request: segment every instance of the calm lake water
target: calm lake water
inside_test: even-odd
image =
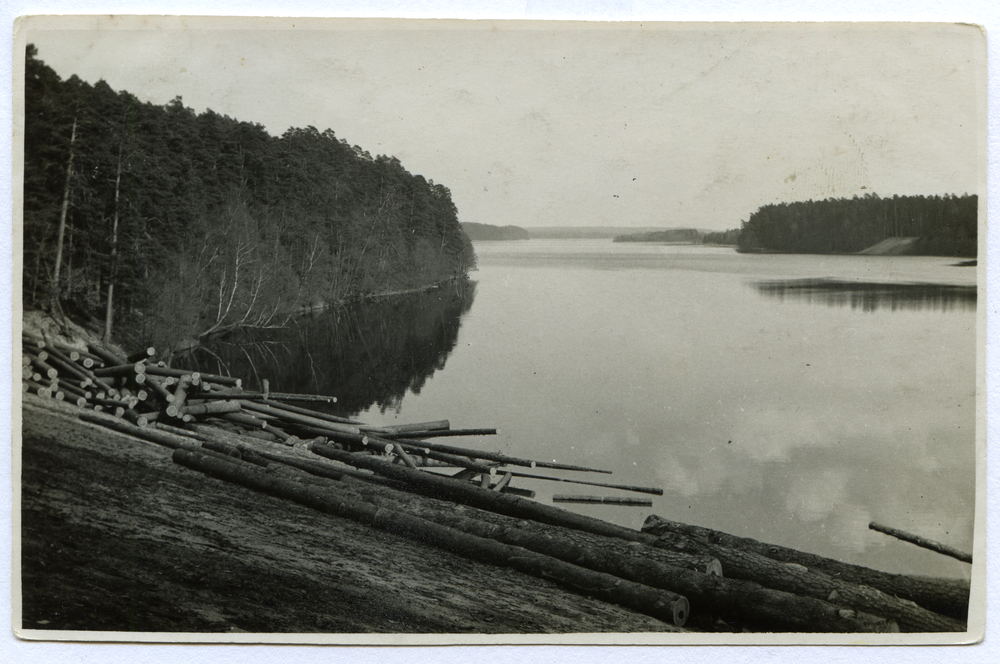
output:
[[[612,243],[608,240],[536,240],[510,243],[477,243],[479,267],[469,284],[303,319],[285,345],[257,343],[275,362],[256,366],[276,390],[338,394],[337,411],[374,424],[449,419],[454,428],[497,427],[498,437],[447,440],[530,458],[609,469],[613,475],[529,471],[593,481],[663,487],[651,507],[563,505],[571,509],[638,529],[649,513],[890,571],[945,576],[968,576],[969,566],[868,530],[872,520],[971,551],[974,518],[976,371],[975,268],[954,267],[955,259],[910,257],[740,255],[727,248]],[[520,479],[512,484],[537,491],[536,500],[551,502],[553,493],[649,497],[594,487]]]

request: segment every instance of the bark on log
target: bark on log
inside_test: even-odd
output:
[[[115,365],[93,370],[94,375],[100,377],[120,377],[133,378],[136,374],[146,373],[146,366],[141,363],[135,363],[131,364],[125,364]]]
[[[126,358],[99,344],[88,342],[87,345],[90,352],[98,357],[107,365],[123,365],[128,363]]]
[[[328,429],[345,433],[360,434],[360,428],[355,425],[350,425],[299,414],[275,407],[246,400],[240,399],[241,406],[246,410],[264,414],[290,422]]]
[[[189,438],[183,437],[154,428],[141,428],[120,419],[112,419],[108,417],[84,411],[77,416],[83,421],[103,426],[128,435],[174,449],[184,449],[195,450],[199,448],[199,444]]]
[[[684,597],[588,570],[544,555],[465,533],[418,518],[358,501],[342,499],[300,484],[274,477],[252,468],[233,465],[178,449],[172,457],[176,463],[249,488],[297,502],[326,513],[347,518],[490,564],[508,566],[523,572],[555,581],[578,592],[616,603],[679,626],[686,622],[690,605]]]
[[[72,375],[77,379],[88,384],[91,379],[81,367],[60,351],[54,347],[50,347],[48,362],[62,373]]]
[[[845,582],[796,564],[783,563],[755,554],[697,541],[675,533],[667,533],[658,539],[655,545],[677,551],[694,552],[718,558],[729,577],[751,581],[773,589],[828,601],[844,608],[868,613],[896,621],[903,632],[966,632],[966,625],[962,622],[927,610],[910,601],[896,598],[873,588]]]
[[[548,476],[523,473],[512,472],[513,477],[578,484],[581,485],[594,486],[655,495],[663,495],[663,489],[655,487],[646,487],[595,482]]]
[[[360,427],[362,423],[349,419],[305,408],[290,405],[283,403],[277,403],[268,399],[264,399],[264,403],[274,408],[329,421],[344,424],[356,425]]]
[[[554,494],[552,498],[553,502],[577,503],[611,504],[634,506],[651,506],[653,502],[649,499],[644,499],[610,496],[572,495]]]
[[[901,530],[871,522],[869,528],[926,549],[940,553],[970,564],[973,562],[972,555],[954,548]]]
[[[536,494],[535,491],[518,488],[507,485],[500,490],[501,493],[509,494],[529,498],[535,498]],[[481,480],[470,480],[469,483],[475,486],[481,486]],[[488,488],[495,491],[494,485]]]
[[[416,464],[410,455],[405,451],[401,445],[397,444],[394,447],[394,453],[401,458],[406,465],[411,468],[416,468]]]
[[[647,518],[641,531],[654,535],[661,535],[672,532],[684,535],[694,540],[753,553],[782,562],[798,564],[846,582],[872,587],[891,595],[910,600],[931,611],[962,620],[966,620],[970,593],[969,581],[922,578],[888,573],[842,562],[824,557],[700,527],[667,520],[654,514]]]
[[[37,355],[31,358],[31,364],[44,376],[51,378],[58,376],[58,370],[49,364],[45,359],[41,359]]]
[[[567,470],[611,474],[611,471],[564,464],[537,461],[509,456],[503,454],[442,444],[423,440],[399,440],[394,441],[375,436],[369,436],[373,440],[381,442],[399,442],[405,445],[409,449],[428,449],[434,451],[497,462],[506,465],[511,465],[534,468],[538,467]]]
[[[756,584],[725,579],[650,559],[640,547],[631,547],[633,551],[623,551],[630,546],[623,543],[617,549],[607,547],[605,542],[589,545],[580,543],[557,533],[510,525],[500,525],[448,511],[414,505],[412,509],[416,516],[481,537],[495,539],[506,544],[517,546],[623,579],[684,595],[692,602],[697,612],[707,612],[741,620],[760,629],[776,631],[825,632],[883,632],[898,631],[892,622],[871,615],[843,613],[840,608],[823,601],[765,588]]]
[[[367,445],[373,445],[378,448],[386,447],[394,449],[397,444],[403,449],[425,457],[453,464],[455,466],[465,468],[474,472],[486,474],[491,476],[496,475],[497,471],[495,466],[481,463],[466,457],[438,452],[424,448],[410,445],[403,443],[385,443],[378,439],[374,439],[375,443],[369,440],[364,443]],[[366,439],[371,437],[365,436]]]
[[[284,464],[298,469],[316,476],[339,481],[343,479],[344,473],[326,464],[285,455],[280,455],[268,452],[258,450],[258,454],[270,461]]]
[[[284,431],[274,426],[265,420],[261,429],[271,434],[288,445],[292,437]]]
[[[464,481],[436,474],[393,465],[378,458],[341,451],[329,445],[311,443],[308,448],[318,455],[357,467],[366,469],[388,478],[408,483],[416,490],[436,498],[455,501],[514,517],[523,518],[609,536],[651,544],[657,541],[657,537],[549,505],[539,503],[503,493],[499,494],[470,485]]]
[[[241,412],[237,413],[222,413],[217,415],[219,418],[254,428],[263,429],[265,424],[265,421],[248,414]]]
[[[438,430],[430,430],[380,434],[385,437],[394,439],[417,438],[440,437],[471,436],[479,436],[498,435],[498,430],[494,428],[480,428],[476,429],[460,429]]]
[[[450,429],[450,423],[447,419],[428,422],[395,425],[379,426],[374,426],[362,425],[362,429],[366,431],[378,432],[382,434],[402,434],[410,432],[418,432],[448,430]]]
[[[183,414],[197,415],[239,412],[241,411],[241,406],[239,402],[234,400],[228,400],[224,401],[215,401],[207,403],[195,405],[186,405],[180,409]]]
[[[171,403],[173,400],[173,396],[165,387],[160,377],[152,376],[148,376],[146,383],[154,392],[162,402],[167,403]]]
[[[508,471],[497,483],[492,486],[486,487],[493,491],[501,491],[508,486],[512,478],[512,474]]]
[[[242,383],[241,379],[227,376],[197,372],[201,382],[206,382],[235,387],[239,387]],[[186,370],[161,367],[154,365],[150,365],[146,367],[146,373],[153,375],[159,376],[179,378],[186,375],[193,375],[194,372]]]
[[[146,348],[131,355],[126,358],[129,363],[136,363],[144,361],[155,356],[155,348],[151,346]]]

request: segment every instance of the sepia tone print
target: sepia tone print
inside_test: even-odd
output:
[[[20,195],[15,300],[22,370],[16,395],[14,631],[23,639],[378,644],[521,643],[968,643],[983,634],[983,232],[985,39],[978,27],[954,24],[728,24],[29,17],[16,30],[15,190]]]

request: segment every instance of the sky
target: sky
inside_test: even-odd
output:
[[[277,136],[290,127],[328,128],[371,153],[397,156],[407,169],[449,187],[461,220],[500,225],[735,228],[764,203],[861,195],[976,193],[983,163],[978,150],[985,131],[985,40],[978,28],[966,25],[786,25],[627,23],[434,22],[414,23],[281,19],[266,23],[169,19],[162,23],[94,18],[83,23],[27,24],[26,39],[61,77],[105,82],[159,105],[181,95],[184,105],[258,123]]]

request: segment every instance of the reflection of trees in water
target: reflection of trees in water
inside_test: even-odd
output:
[[[461,280],[432,291],[383,298],[375,301],[359,302],[294,320],[283,330],[247,331],[212,344],[186,359],[186,368],[214,372],[223,369],[244,379],[244,386],[259,390],[262,379],[268,379],[271,391],[337,396],[338,401],[330,411],[350,415],[364,410],[375,404],[383,410],[398,409],[408,391],[417,395],[434,372],[444,368],[447,357],[455,347],[462,316],[471,308],[475,293],[475,282]]]
[[[835,307],[847,306],[867,312],[879,310],[919,310],[928,309],[944,311],[957,310],[975,310],[977,302],[977,288],[972,286],[920,283],[887,283],[844,281],[832,279],[800,279],[794,280],[759,281],[752,284],[763,295],[781,300],[791,299]]]

